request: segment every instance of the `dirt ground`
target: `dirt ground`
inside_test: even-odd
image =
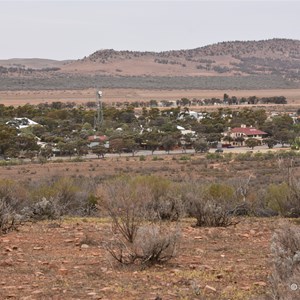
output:
[[[164,177],[176,182],[189,181],[206,181],[230,180],[238,177],[243,178],[252,177],[251,184],[258,186],[269,184],[269,182],[276,183],[280,182],[284,173],[284,169],[278,165],[276,160],[251,161],[247,162],[242,161],[232,162],[227,160],[211,161],[206,159],[204,154],[191,155],[185,154],[171,155],[147,156],[144,161],[140,161],[140,156],[130,157],[108,157],[104,159],[88,159],[82,162],[70,161],[64,161],[60,159],[54,159],[45,164],[34,163],[34,164],[29,163],[18,165],[14,165],[0,166],[0,179],[10,179],[22,182],[35,181],[42,181],[52,177],[87,177],[95,180],[98,182],[120,175],[138,176],[139,175],[156,175]],[[294,166],[294,172],[300,173],[299,167],[300,163],[298,157],[293,160]]]
[[[182,238],[176,257],[165,264],[147,268],[118,266],[109,256],[105,249],[104,244],[110,240],[111,234],[110,224],[106,220],[96,219],[68,219],[58,222],[46,222],[23,225],[19,230],[0,237],[0,299],[7,299],[154,299],[170,300],[175,299],[263,299],[263,295],[268,292],[268,275],[270,271],[270,240],[273,229],[278,223],[278,219],[264,219],[244,218],[237,226],[226,228],[193,228],[194,220],[185,220],[181,222]]]
[[[148,101],[152,99],[159,100],[177,100],[185,97],[190,99],[195,98],[199,99],[216,97],[217,98],[223,98],[224,92],[231,96],[244,97],[255,96],[259,97],[278,96],[286,96],[289,105],[300,105],[300,89],[259,90],[155,90],[133,89],[105,89],[103,92],[103,101],[109,103],[113,102],[132,101]],[[45,90],[37,91],[0,91],[0,104],[17,106],[27,104],[25,103],[35,104],[58,101],[70,101],[78,103],[84,103],[90,101],[95,101],[96,97],[96,90],[92,89],[85,90],[65,90],[49,91]]]
[[[16,231],[0,236],[0,299],[19,299],[28,300],[51,299],[136,299],[171,300],[175,299],[240,300],[263,300],[269,289],[268,277],[271,271],[270,243],[272,234],[282,220],[278,218],[256,218],[244,217],[237,220],[239,224],[226,228],[194,228],[195,220],[187,219],[180,221],[181,241],[176,257],[165,264],[147,268],[118,266],[105,250],[105,244],[111,240],[112,234],[109,219],[93,218],[68,218],[58,221],[48,221],[24,224]],[[138,157],[129,157],[99,159],[82,162],[54,162],[43,164],[31,164],[0,167],[0,179],[9,178],[21,182],[47,179],[52,176],[84,176],[101,180],[120,174],[138,175],[157,174],[176,181],[189,180],[214,180],[252,175],[255,186],[262,182],[282,180],[281,174],[284,169],[279,169],[275,161],[243,162],[236,163],[205,160],[203,155],[193,156],[191,161],[182,161],[171,156],[164,156],[163,160],[153,161],[151,156],[140,162]]]

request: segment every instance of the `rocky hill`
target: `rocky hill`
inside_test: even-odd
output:
[[[158,53],[152,52],[142,52],[103,50],[98,51],[83,59],[65,65],[62,70],[74,72],[90,72],[107,74],[112,75],[132,75],[139,76],[143,75],[162,76],[209,76],[224,75],[233,76],[240,75],[273,74],[280,75],[294,79],[299,78],[300,60],[300,41],[296,40],[278,39],[273,39],[264,41],[224,42],[194,49],[188,50],[167,51]]]
[[[35,64],[34,60],[22,60],[22,64],[18,61],[0,61],[0,78],[7,80],[2,81],[8,83],[10,78],[21,79],[24,87],[29,79],[37,81],[42,78],[48,80],[51,88],[51,83],[59,77],[61,81],[68,80],[70,86],[75,86],[80,82],[86,82],[85,85],[89,85],[89,81],[100,81],[103,76],[111,82],[113,88],[121,82],[121,86],[136,87],[136,77],[141,78],[145,81],[150,78],[162,77],[167,78],[165,89],[178,83],[169,85],[167,82],[172,78],[181,84],[179,78],[188,78],[194,82],[201,78],[201,83],[206,78],[218,77],[215,81],[219,82],[223,77],[226,82],[232,82],[232,88],[247,88],[241,82],[251,78],[256,78],[259,84],[261,78],[273,83],[271,89],[277,86],[281,88],[299,87],[300,83],[300,40],[273,39],[259,41],[242,41],[224,42],[188,50],[178,50],[158,52],[116,51],[112,49],[100,50],[86,57],[73,61],[60,62],[47,60],[43,65],[39,59]],[[66,83],[56,88],[68,88],[68,84]],[[132,81],[132,84],[124,84],[123,80]],[[261,88],[268,88],[269,83],[263,84]],[[160,83],[160,88],[165,85]],[[234,82],[240,82],[238,86]],[[205,85],[198,88],[206,88]],[[227,77],[232,79],[228,81]],[[0,85],[1,90],[4,87]]]

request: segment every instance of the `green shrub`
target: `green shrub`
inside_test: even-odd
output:
[[[139,157],[139,161],[146,161],[146,156],[144,155],[140,155]]]
[[[207,153],[206,156],[206,158],[210,160],[214,160],[223,159],[223,155],[222,155],[218,153]]]
[[[268,186],[265,198],[268,207],[274,211],[281,216],[286,217],[300,217],[300,187],[294,183],[290,185],[284,182],[280,184],[272,184]]]
[[[192,157],[188,156],[184,155],[186,156],[181,156],[179,159],[179,160],[184,161],[189,161],[192,159],[190,158]]]
[[[152,161],[160,161],[165,159],[162,157],[154,156],[152,159]]]

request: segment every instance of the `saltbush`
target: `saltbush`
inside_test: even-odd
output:
[[[272,299],[281,300],[289,300],[300,299],[300,233],[299,226],[297,226],[286,223],[287,224],[281,226],[281,228],[276,231],[273,236],[271,246],[273,269],[270,278]]]

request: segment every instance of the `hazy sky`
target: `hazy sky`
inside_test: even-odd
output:
[[[156,51],[184,49],[194,48],[222,41],[243,40],[254,40],[275,38],[285,38],[300,39],[300,1],[225,1],[196,1],[156,1],[129,1],[125,0],[117,1],[70,1],[26,1],[0,1],[0,59],[15,58],[29,58],[33,57],[57,59],[79,59],[101,49]]]

